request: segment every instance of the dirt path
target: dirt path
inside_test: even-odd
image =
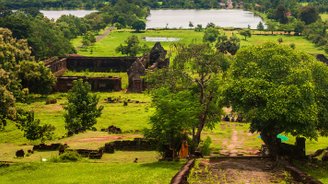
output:
[[[218,161],[212,162],[205,160],[201,161],[199,165],[199,169],[193,173],[192,172],[191,183],[195,184],[202,183],[206,184],[209,183],[217,183],[246,184],[250,183],[263,184],[279,183],[291,179],[285,175],[285,172],[283,168],[270,169],[273,163],[267,159],[234,159],[230,158]],[[292,181],[287,181],[290,183],[295,183]]]
[[[243,138],[239,137],[238,135],[238,131],[236,129],[235,125],[233,125],[232,130],[232,134],[230,140],[224,139],[222,143],[225,147],[226,148],[220,151],[220,152],[222,155],[231,156],[238,156],[245,152],[245,151],[242,150]]]
[[[110,34],[110,32],[115,28],[112,27],[107,28],[101,35],[96,36],[96,42],[97,42],[104,38],[108,35]]]

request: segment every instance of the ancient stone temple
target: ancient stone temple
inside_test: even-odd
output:
[[[129,82],[128,89],[129,92],[141,92],[146,89],[146,84],[143,78],[143,76],[145,76],[147,70],[151,70],[163,68],[169,66],[169,58],[166,58],[167,52],[161,45],[159,42],[156,42],[149,54],[147,54],[140,58],[135,61],[127,71],[128,75]]]
[[[165,67],[169,65],[169,60],[166,56],[167,52],[158,41],[147,55],[146,53],[143,57],[90,57],[74,55],[62,58],[52,58],[44,61],[46,66],[52,71],[57,78],[57,82],[54,88],[55,91],[66,92],[71,88],[74,80],[81,79],[90,83],[93,91],[118,91],[122,90],[120,77],[116,77],[110,76],[106,77],[64,76],[63,75],[67,70],[74,71],[108,72],[127,72],[129,81],[128,90],[130,92],[140,92],[145,91],[146,85],[143,79],[147,70],[152,70]]]

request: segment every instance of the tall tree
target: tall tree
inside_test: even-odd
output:
[[[257,26],[257,28],[259,31],[263,31],[264,30],[264,26],[261,20]]]
[[[164,71],[160,70],[155,73],[160,75],[153,77],[152,74],[149,78],[154,81],[149,83],[151,88],[156,94],[153,99],[157,110],[151,120],[152,126],[151,132],[157,132],[157,136],[166,137],[165,141],[174,141],[163,134],[159,135],[161,131],[164,132],[168,130],[173,130],[169,132],[184,132],[184,134],[191,135],[192,139],[192,150],[196,149],[200,141],[202,132],[205,127],[213,128],[215,124],[220,118],[221,109],[220,96],[220,88],[224,71],[228,68],[229,63],[223,54],[215,51],[207,44],[200,44],[200,45],[178,46],[178,54],[175,58],[172,68]],[[171,113],[177,112],[176,118],[171,119]],[[164,110],[169,107],[172,110]],[[157,122],[160,120],[163,124]]]
[[[65,127],[70,134],[82,132],[91,129],[97,122],[96,117],[100,117],[103,106],[98,106],[99,98],[95,95],[90,94],[91,89],[91,85],[87,82],[83,82],[80,78],[79,80],[73,81],[73,85],[72,89],[68,92],[68,103],[65,107],[66,112],[64,116],[65,118]]]
[[[244,29],[246,30],[242,30],[238,33],[243,36],[244,36],[244,39],[246,42],[247,38],[247,37],[251,37],[252,35],[251,30],[249,29]]]
[[[119,52],[125,55],[131,56],[135,56],[139,54],[140,53],[146,52],[148,49],[148,47],[146,45],[140,46],[140,42],[137,36],[134,35],[129,37],[128,36],[127,40],[123,41],[125,42],[125,45],[120,44],[116,49],[116,52]]]
[[[6,86],[9,82],[9,74],[4,70],[0,68],[0,130],[2,130],[7,124],[7,119],[14,119],[16,113],[15,102],[15,98],[12,93],[6,87]]]
[[[4,28],[0,28],[0,68],[4,71],[2,74],[9,77],[5,77],[9,80],[3,80],[7,82],[6,83],[2,82],[3,87],[4,87],[14,95],[15,97],[20,99],[22,97],[20,80],[19,79],[17,73],[19,67],[19,63],[24,60],[28,60],[33,59],[30,55],[32,51],[30,51],[26,40],[18,40],[14,38],[13,37],[12,32],[9,30]]]
[[[139,31],[144,30],[146,29],[146,23],[142,20],[137,20],[132,24],[132,28],[137,32],[141,32]]]
[[[253,46],[240,50],[232,67],[232,82],[226,91],[226,95],[230,101],[232,106],[235,110],[244,114],[247,120],[251,122],[250,132],[259,132],[263,140],[274,157],[278,153],[277,134],[284,132],[289,133],[295,136],[303,136],[309,138],[316,138],[318,132],[319,114],[323,115],[323,125],[327,123],[327,96],[324,94],[328,88],[325,88],[327,84],[325,80],[320,80],[319,77],[327,78],[327,71],[321,70],[320,75],[316,79],[322,82],[320,86],[322,96],[318,95],[317,83],[312,76],[320,73],[312,69],[317,62],[311,57],[303,53],[299,53],[288,47],[270,43],[258,46]],[[320,98],[326,99],[321,106]]]
[[[208,42],[212,43],[215,42],[219,34],[219,32],[215,27],[209,26],[205,29],[205,30],[204,34],[203,39],[204,42]]]
[[[50,69],[45,66],[43,62],[25,61],[21,62],[20,61],[20,66],[18,72],[19,79],[21,80],[21,85],[22,83],[23,88],[28,88],[31,93],[43,94],[47,94],[51,93],[55,84],[56,80],[55,76],[53,74],[50,70]]]
[[[320,17],[318,12],[315,7],[311,6],[304,6],[306,7],[302,7],[302,9],[300,11],[299,18],[304,22],[306,23],[304,24],[310,24],[317,21],[317,20],[321,18]]]

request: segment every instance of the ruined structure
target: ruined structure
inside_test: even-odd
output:
[[[75,80],[82,79],[87,82],[91,85],[91,90],[94,91],[118,91],[122,90],[121,85],[121,78],[117,77],[94,77],[90,78],[83,76],[59,76],[61,77],[57,77],[57,82],[55,87],[55,91],[62,92],[66,92],[72,88],[74,79]]]
[[[319,55],[316,55],[316,59],[322,62],[327,64],[328,66],[328,59],[324,56],[326,55],[321,54],[317,54]]]
[[[69,57],[68,57],[66,62],[67,64],[67,69],[72,71],[76,71],[78,72],[87,70],[91,72],[125,72],[130,68],[131,64],[137,60],[137,57],[91,57],[77,56],[71,57],[73,56]]]
[[[145,80],[144,82],[143,76],[145,76],[146,72],[146,70],[151,70],[163,68],[169,66],[169,60],[170,59],[166,58],[167,52],[161,45],[159,42],[156,42],[154,46],[151,50],[150,53],[136,60],[132,65],[127,71],[129,80],[128,91],[131,92],[142,92],[146,87]]]
[[[45,66],[47,66],[55,76],[60,76],[64,74],[67,69],[66,63],[67,59],[68,58],[61,58],[59,59],[55,58],[51,58],[45,61]]]
[[[109,72],[127,72],[129,79],[128,91],[133,92],[142,92],[146,87],[145,83],[142,78],[145,76],[147,69],[151,70],[165,67],[169,65],[169,60],[166,56],[167,52],[161,45],[158,41],[151,50],[150,53],[142,57],[87,57],[75,55],[62,58],[53,58],[45,61],[45,65],[52,71],[57,78],[57,82],[54,91],[67,92],[72,86],[73,80],[82,79],[90,83],[93,91],[118,91],[122,90],[121,83],[121,78],[117,77],[95,77],[61,76],[68,70],[72,71]]]

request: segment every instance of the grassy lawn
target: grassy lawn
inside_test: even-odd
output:
[[[246,46],[253,45],[257,45],[262,44],[266,42],[271,42],[278,43],[277,39],[282,38],[283,40],[282,45],[286,45],[288,46],[293,43],[294,43],[296,48],[294,49],[298,50],[311,54],[324,54],[325,52],[317,47],[312,43],[304,38],[300,36],[277,35],[254,35],[250,38],[249,39],[248,37],[246,42],[242,37],[241,40],[241,47]]]
[[[148,122],[149,117],[154,110],[150,106],[150,97],[145,94],[132,93],[116,92],[111,93],[107,92],[103,93],[97,93],[101,99],[99,104],[104,106],[101,117],[98,118],[95,127],[99,130],[103,128],[106,128],[111,125],[114,125],[121,128],[125,132],[138,130],[140,131],[145,128],[149,127]],[[33,110],[35,113],[35,118],[41,120],[41,123],[54,125],[56,128],[55,137],[59,138],[65,135],[66,131],[64,127],[64,106],[67,102],[65,93],[59,93],[51,95],[57,99],[57,103],[46,105],[45,102],[45,97],[35,97],[32,104],[27,104],[17,103],[17,107],[27,110]],[[23,136],[23,133],[17,129],[14,123],[9,122],[4,131],[0,131],[0,143],[23,143],[27,141]],[[108,103],[104,100],[109,97],[120,97],[123,99],[137,100],[145,103],[129,103],[127,107],[120,103]]]
[[[9,183],[22,184],[49,183],[56,183],[60,184],[67,183],[83,183],[90,184],[111,183],[115,184],[138,183],[161,184],[169,183],[171,179],[177,172],[181,166],[181,162],[163,162],[141,163],[90,163],[78,162],[76,163],[28,163],[16,164],[7,168],[0,168],[0,183],[5,184]]]
[[[323,21],[328,21],[328,13],[324,13],[326,14],[320,14],[321,17]]]
[[[178,42],[178,43],[182,43],[186,44],[193,43],[198,43],[202,42],[203,32],[196,32],[193,30],[148,30],[142,33],[135,33],[130,30],[115,30],[105,38],[96,43],[91,47],[78,50],[78,54],[88,56],[121,56],[121,54],[116,52],[115,48],[124,42],[129,36],[134,35],[138,36],[138,37],[142,44],[146,44],[150,47],[154,46],[154,42],[146,42],[144,37],[172,37],[181,39]],[[237,34],[241,39],[241,47],[250,45],[254,45],[261,44],[267,42],[273,42],[277,43],[278,38],[283,38],[283,45],[289,45],[294,42],[297,50],[303,51],[312,54],[323,54],[324,52],[322,49],[318,48],[312,43],[304,38],[300,36],[276,35],[254,35],[246,41],[238,34]],[[174,43],[177,43],[177,42],[161,42],[164,48],[169,51],[169,56],[173,54],[174,56]],[[226,31],[226,35],[231,35],[232,31]],[[78,42],[78,40],[74,40],[73,43]],[[234,31],[235,34],[239,32]]]
[[[146,44],[150,47],[154,46],[154,42],[146,42],[143,37],[169,37],[180,38],[179,42],[183,43],[202,42],[203,32],[196,32],[193,30],[150,30],[145,32],[139,33],[135,33],[130,30],[114,30],[105,38],[96,43],[92,48],[92,53],[90,52],[91,48],[84,49],[80,49],[77,53],[81,55],[92,56],[121,56],[121,54],[116,52],[115,50],[119,45],[124,43],[124,42],[129,36],[133,35],[137,35],[142,44]],[[174,42],[161,42],[162,46],[167,50],[171,50],[170,47]],[[75,39],[73,43],[77,42]]]
[[[113,154],[104,154],[101,160],[94,160],[84,159],[78,162],[57,163],[49,162],[40,162],[41,157],[42,158],[50,159],[57,156],[59,152],[36,152],[30,156],[20,159],[13,158],[9,161],[17,162],[6,169],[6,167],[0,168],[0,184],[15,183],[15,184],[44,183],[96,183],[94,184],[102,183],[156,183],[160,184],[169,183],[171,179],[178,171],[184,162],[159,162],[157,161],[159,157],[158,153],[153,151],[127,152],[118,151]],[[133,163],[135,158],[138,158],[138,163]]]
[[[313,165],[314,164],[302,163],[296,163],[296,164],[298,167],[299,168],[310,175],[319,180],[323,183],[326,184],[328,183],[328,174],[327,176],[328,170],[328,165],[324,163],[320,163]]]

